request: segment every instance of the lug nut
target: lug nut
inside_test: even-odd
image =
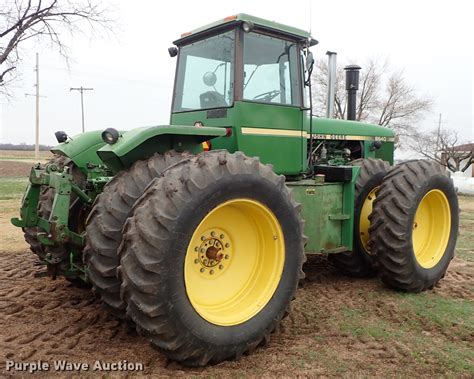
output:
[[[229,242],[228,244],[227,242],[225,245],[226,248],[229,248],[230,246]]]
[[[226,260],[229,259],[229,255],[226,254],[224,257]]]
[[[223,264],[219,265],[219,269],[221,269],[221,270],[225,267],[222,265]]]
[[[205,236],[201,236],[201,240],[203,241],[207,238]]]
[[[213,230],[211,233],[212,238],[213,236],[214,238],[216,234]]]
[[[199,251],[199,247],[196,246],[194,249],[194,251],[197,251],[195,252]]]
[[[222,233],[220,236],[220,239],[224,239],[224,235]]]
[[[199,263],[199,259],[195,259],[194,262],[195,264]]]
[[[210,275],[213,275],[214,274],[214,270],[210,270]]]
[[[201,273],[204,273],[205,271],[204,267],[203,269],[202,267],[200,270]]]

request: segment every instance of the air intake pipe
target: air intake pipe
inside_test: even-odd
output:
[[[344,68],[346,75],[346,80],[347,102],[347,120],[356,120],[356,108],[357,92],[359,88],[359,72],[361,67],[357,65],[349,65]]]

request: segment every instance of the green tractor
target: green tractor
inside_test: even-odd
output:
[[[135,322],[137,329],[169,358],[193,366],[213,364],[247,354],[266,342],[288,312],[302,278],[306,254],[325,254],[341,271],[354,276],[379,275],[385,284],[397,290],[417,292],[433,288],[444,275],[453,256],[458,230],[458,202],[452,182],[438,165],[420,159],[393,166],[394,134],[388,129],[360,122],[312,117],[310,78],[313,62],[309,48],[317,43],[306,31],[240,13],[182,35],[168,51],[177,61],[170,124],[119,131],[112,128],[69,137],[63,132],[56,132],[59,145],[51,150],[56,156],[49,164],[33,166],[19,217],[11,221],[24,230],[26,240],[53,278],[60,274],[75,284],[90,283],[107,308],[117,317]],[[357,67],[348,68],[350,94],[357,88]]]

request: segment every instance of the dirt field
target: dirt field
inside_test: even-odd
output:
[[[124,360],[144,363],[145,369],[138,375],[169,376],[243,377],[309,376],[378,377],[474,377],[474,198],[461,197],[461,231],[456,256],[451,265],[447,275],[433,291],[417,295],[397,293],[385,288],[378,279],[359,280],[343,277],[323,258],[311,257],[305,266],[306,278],[298,292],[291,315],[283,321],[281,328],[268,345],[239,360],[201,369],[188,369],[169,361],[124,324],[111,318],[88,289],[75,288],[62,279],[54,280],[34,275],[44,270],[36,264],[35,258],[23,240],[21,230],[10,225],[9,218],[17,215],[22,189],[26,182],[25,176],[17,170],[3,171],[6,163],[0,156],[0,173],[0,186],[0,365],[1,375],[15,375],[5,370],[5,361],[30,362],[40,360],[47,362],[62,360],[78,363],[95,361],[114,362]],[[43,376],[51,376],[55,371],[48,371]],[[93,371],[80,373],[94,375]]]
[[[53,156],[49,151],[40,151],[40,157],[38,161],[34,157],[34,152],[27,151],[5,150],[0,150],[0,178],[9,177],[23,177],[28,175],[33,164],[39,162],[43,163]]]

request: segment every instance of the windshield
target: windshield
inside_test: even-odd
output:
[[[177,112],[231,106],[233,101],[233,74],[235,30],[182,47],[180,50],[173,106],[173,111]]]

